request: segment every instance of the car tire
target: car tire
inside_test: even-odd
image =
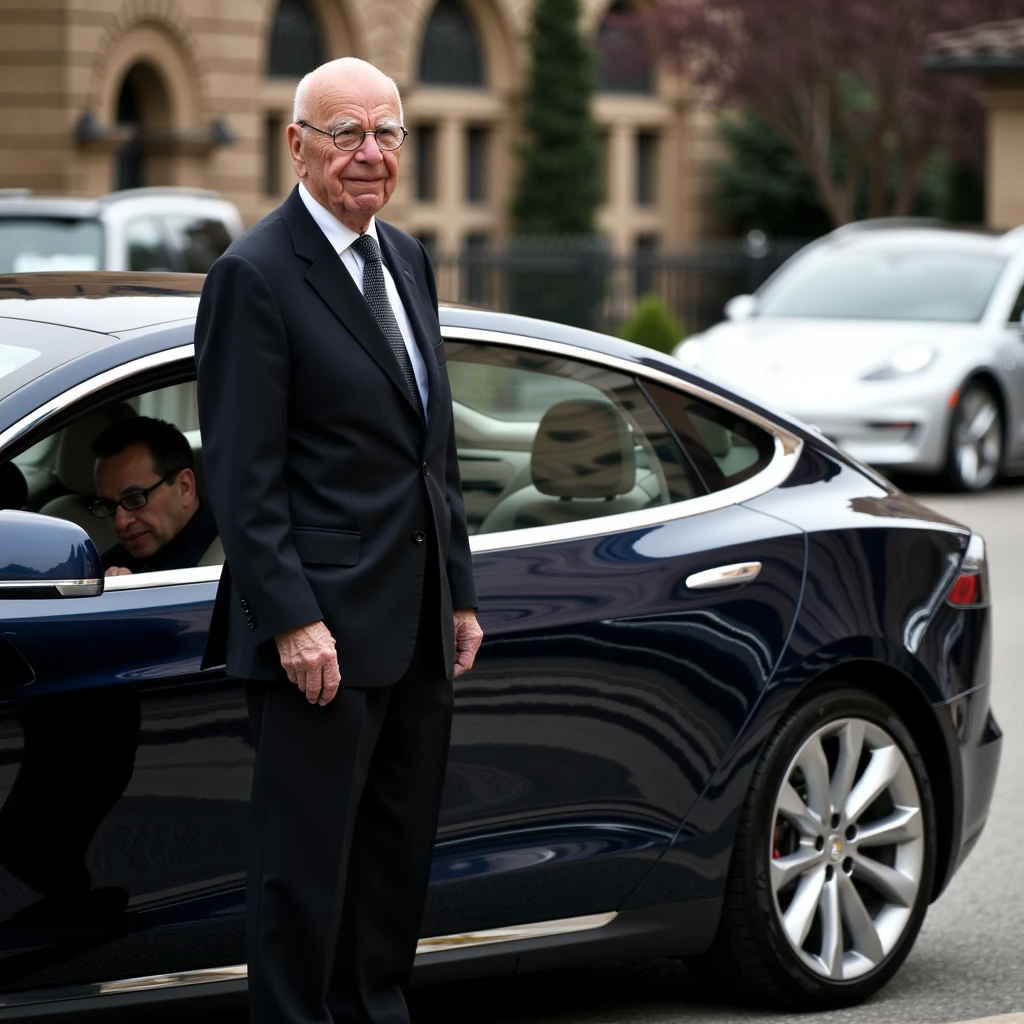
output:
[[[932,896],[936,843],[934,804],[923,760],[905,725],[888,705],[863,691],[845,687],[817,694],[785,715],[760,758],[737,828],[720,927],[706,961],[732,992],[739,991],[750,1001],[788,1010],[821,1011],[856,1004],[878,991],[895,973],[912,948]],[[831,808],[827,821],[820,821],[809,805]],[[872,790],[893,773],[878,795],[869,799]]]
[[[1004,442],[1004,418],[999,400],[990,385],[976,381],[965,386],[953,411],[948,434],[945,478],[950,487],[958,491],[979,492],[988,488],[998,477],[1002,466]]]

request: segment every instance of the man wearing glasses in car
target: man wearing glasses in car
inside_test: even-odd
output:
[[[193,456],[188,440],[177,428],[161,420],[138,416],[121,420],[99,434],[93,444],[97,499],[88,507],[94,516],[110,519],[119,543],[102,554],[106,577],[199,566],[217,539],[217,530],[211,509],[202,502],[197,492]]]

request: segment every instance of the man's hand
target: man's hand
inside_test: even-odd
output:
[[[279,635],[275,638],[282,666],[289,680],[297,686],[309,703],[323,706],[330,702],[336,694],[340,683],[340,674],[334,638],[323,622],[316,622]]]
[[[110,566],[105,572],[105,577],[131,575],[132,571],[128,568],[115,566]]]
[[[473,610],[454,611],[455,643],[455,656],[454,677],[456,678],[473,667],[476,655],[483,638],[483,633]]]

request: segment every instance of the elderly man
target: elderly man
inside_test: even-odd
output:
[[[453,678],[471,667],[482,636],[474,614],[475,594],[432,269],[422,244],[375,218],[395,191],[405,130],[395,83],[366,62],[348,58],[324,64],[300,82],[286,139],[300,183],[284,204],[235,242],[211,270],[203,290],[196,330],[200,414],[210,491],[227,559],[211,630],[208,662],[225,658],[229,673],[245,680],[256,750],[248,892],[248,962],[253,1024],[398,1024],[409,1020],[400,986],[412,967],[429,874],[450,732]]]
[[[95,517],[110,518],[119,543],[102,554],[106,577],[197,566],[217,539],[217,528],[212,513],[197,494],[192,451],[186,437],[172,424],[148,417],[134,416],[115,423],[98,435],[93,443],[97,499],[88,507]]]

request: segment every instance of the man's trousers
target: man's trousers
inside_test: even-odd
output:
[[[247,899],[248,984],[251,1024],[407,1024],[409,1018],[401,988],[413,965],[432,858],[451,726],[452,684],[445,676],[438,624],[437,587],[427,586],[415,650],[408,672],[393,686],[361,689],[341,687],[327,706],[311,705],[292,683],[248,682],[249,717],[258,746],[253,784]]]

